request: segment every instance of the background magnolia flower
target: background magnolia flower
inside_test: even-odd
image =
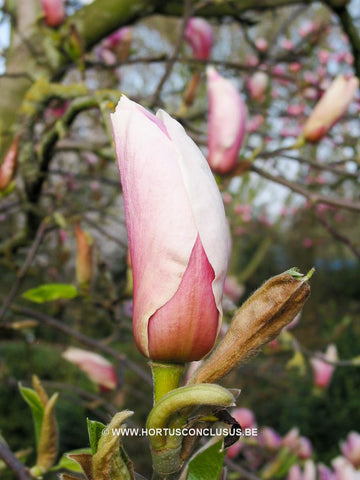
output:
[[[228,261],[228,232],[222,200],[211,172],[201,152],[185,132],[182,126],[161,110],[155,116],[123,95],[112,118],[113,131],[122,186],[134,283],[134,304],[133,327],[136,343],[141,352],[154,360],[180,362],[198,360],[208,353],[213,346],[220,327],[222,314],[221,302]]]
[[[116,388],[117,384],[117,376],[115,368],[110,362],[100,355],[86,350],[70,347],[62,355],[66,360],[78,366],[82,371],[86,373],[89,378],[103,389],[108,390],[112,390]]]
[[[187,24],[185,32],[185,39],[189,44],[192,48],[194,57],[199,60],[205,60],[209,58],[213,44],[213,32],[212,28],[209,23],[205,19],[194,17],[190,18]]]
[[[247,115],[247,109],[239,93],[235,87],[231,82],[224,78],[212,67],[208,67],[207,72],[208,97],[209,101],[208,128],[208,161],[211,168],[214,172],[222,174],[230,172],[236,168],[238,161],[238,157],[245,135]]]
[[[311,364],[313,368],[314,378],[314,383],[316,387],[322,388],[326,388],[330,383],[335,367],[319,358],[311,358]],[[332,344],[328,346],[328,347],[324,356],[327,360],[334,362],[338,359],[336,345]]]
[[[263,72],[259,71],[255,73],[255,74],[251,76],[247,82],[247,87],[249,91],[251,98],[260,102],[265,101],[265,93],[269,82],[269,78],[267,74]]]
[[[341,75],[339,75],[332,83],[316,105],[313,111],[307,120],[303,128],[303,134],[306,139],[313,142],[320,140],[330,129],[345,113],[353,99],[359,86],[359,79],[353,76],[348,79]]]
[[[41,4],[43,11],[46,25],[50,27],[56,27],[60,25],[64,22],[66,16],[65,9],[64,0],[41,0]]]
[[[15,175],[17,166],[17,161],[19,146],[19,138],[16,136],[5,155],[2,163],[0,166],[0,192],[8,187],[13,179]]]
[[[360,434],[356,432],[350,432],[345,442],[341,442],[340,446],[342,454],[351,462],[353,466],[357,468],[360,467]]]

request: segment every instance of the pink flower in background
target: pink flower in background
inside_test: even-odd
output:
[[[291,40],[287,39],[283,39],[281,42],[281,47],[285,49],[285,50],[289,50],[289,51],[294,49],[294,44]]]
[[[299,440],[299,448],[297,452],[297,454],[301,459],[305,460],[311,457],[313,452],[312,448],[312,444],[308,438],[302,436]]]
[[[128,58],[130,51],[132,39],[132,27],[126,26],[121,28],[103,40],[99,46],[96,50],[98,56],[105,64],[110,65],[114,65],[118,62],[124,61]]]
[[[359,480],[360,476],[359,472],[355,470],[353,466],[345,457],[339,456],[332,461],[332,465],[334,469],[334,475],[333,480]]]
[[[69,347],[62,355],[66,360],[76,365],[84,372],[85,372],[90,379],[104,390],[114,390],[117,385],[117,376],[115,368],[110,362],[100,355],[89,351],[73,347]]]
[[[288,474],[287,479],[288,480],[316,480],[317,476],[316,475],[316,467],[313,461],[311,460],[307,460],[304,464],[303,470],[301,470],[300,466],[296,464],[291,467]]]
[[[257,114],[248,121],[246,127],[246,131],[252,133],[258,131],[265,121],[264,116],[260,114]]]
[[[247,85],[251,98],[260,102],[265,101],[265,93],[268,86],[269,78],[267,74],[259,71],[249,78]]]
[[[0,167],[0,192],[6,189],[10,184],[15,176],[17,167],[17,160],[19,148],[19,137],[15,137],[5,155],[2,163]]]
[[[256,425],[255,420],[255,415],[250,409],[246,408],[239,408],[232,410],[231,415],[239,424],[243,430],[247,428],[251,428]],[[226,456],[231,459],[236,457],[242,448],[243,446],[241,439],[228,448]]]
[[[303,104],[289,104],[287,108],[287,112],[288,114],[293,116],[297,116],[301,115],[304,111],[305,109],[305,105]]]
[[[43,11],[46,25],[50,27],[56,27],[61,25],[64,21],[66,16],[65,9],[64,0],[41,0],[41,4]]]
[[[268,44],[267,40],[261,37],[257,39],[256,38],[255,43],[254,41],[255,45],[259,51],[264,52],[268,49]]]
[[[340,448],[342,453],[352,464],[356,468],[360,468],[360,433],[352,431],[348,435],[346,441],[340,443]]]
[[[359,80],[354,76],[348,79],[341,75],[340,74],[333,82],[316,105],[313,111],[307,120],[303,128],[303,134],[306,139],[313,142],[319,141],[344,114],[352,101],[355,95],[359,85]]]
[[[314,242],[312,238],[307,237],[303,239],[302,243],[303,247],[308,249],[313,247],[314,246]]]
[[[239,152],[245,137],[247,114],[246,106],[236,88],[231,82],[219,75],[217,71],[212,67],[208,67],[207,72],[208,97],[209,101],[208,134],[208,161],[211,168],[214,172],[221,174],[229,173],[235,169],[238,163],[238,158]]]
[[[318,472],[319,480],[334,480],[334,474],[331,469],[322,464],[319,464],[317,468],[318,468]]]
[[[259,444],[263,447],[269,450],[274,451],[279,449],[281,445],[281,437],[273,428],[264,426],[261,430],[259,438]]]
[[[190,18],[187,24],[185,32],[185,39],[189,44],[193,51],[194,58],[201,60],[207,60],[210,56],[211,51],[214,41],[212,28],[208,22],[202,18],[194,17]]]
[[[213,176],[205,159],[199,149],[187,135],[182,126],[163,111],[158,111],[156,116],[123,95],[112,118],[116,152],[121,178],[134,282],[134,300],[133,331],[138,348],[146,356],[158,361],[181,362],[199,360],[212,349],[221,324],[223,287],[228,263],[228,231],[222,199]]]
[[[289,64],[289,68],[290,72],[295,73],[299,72],[302,68],[302,66],[300,62],[293,62]]]
[[[244,293],[244,285],[238,283],[236,277],[232,276],[227,276],[225,280],[224,287],[224,294],[232,300],[232,302],[237,303],[241,297]]]
[[[313,368],[314,378],[314,384],[318,387],[324,389],[330,384],[331,380],[335,367],[319,358],[311,358],[311,364]],[[327,349],[324,358],[332,362],[336,362],[338,358],[336,345],[330,344]]]

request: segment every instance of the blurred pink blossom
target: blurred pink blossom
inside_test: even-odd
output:
[[[281,437],[273,428],[264,426],[261,430],[259,438],[259,444],[263,447],[272,451],[279,449],[281,445]]]
[[[303,135],[308,141],[315,142],[320,140],[345,113],[353,99],[359,86],[359,80],[354,76],[347,80],[344,76],[339,75],[331,84],[322,97],[316,105],[311,114],[305,123],[303,130]]]
[[[259,71],[252,75],[247,82],[247,87],[249,91],[250,96],[253,100],[257,100],[259,102],[263,102],[265,99],[265,93],[267,89],[269,78],[267,74],[263,72]]]
[[[283,39],[281,42],[281,47],[285,49],[285,50],[289,50],[289,51],[294,49],[294,44],[291,40],[287,39]]]
[[[207,67],[207,81],[209,105],[208,126],[208,162],[211,168],[214,172],[222,174],[229,173],[237,167],[239,152],[245,137],[246,130],[247,108],[235,86],[228,80],[224,78],[212,67]]]
[[[359,480],[360,476],[359,472],[355,470],[352,464],[345,458],[341,456],[337,456],[332,462],[332,465],[334,469],[335,473],[333,479],[334,480]]]
[[[203,18],[194,17],[190,18],[187,24],[185,32],[185,40],[188,42],[192,49],[194,57],[199,60],[207,60],[210,56],[210,55],[214,40],[213,35],[213,31],[211,25]]]
[[[352,464],[356,468],[360,468],[360,433],[353,431],[348,434],[346,441],[340,443],[340,448],[342,453]]]
[[[304,111],[305,109],[305,105],[303,104],[289,104],[287,108],[287,113],[290,115],[297,116],[301,115]]]
[[[289,64],[289,69],[292,73],[296,73],[300,71],[302,68],[302,66],[300,62],[293,62]]]
[[[326,388],[330,384],[331,380],[335,367],[319,358],[311,358],[311,364],[313,368],[314,378],[314,384],[318,387],[322,389]],[[335,344],[330,344],[327,348],[323,358],[332,362],[336,362],[338,358],[337,349]]]
[[[257,114],[248,121],[246,128],[247,132],[253,133],[254,132],[258,131],[259,129],[263,124],[265,120],[263,115],[259,114]]]
[[[47,26],[52,27],[56,27],[61,25],[64,21],[66,16],[65,9],[64,0],[41,0],[41,4],[44,15],[45,22]]]
[[[78,349],[80,348],[69,347],[62,355],[65,359],[79,367],[84,372],[85,372],[90,379],[104,390],[112,390],[116,388],[117,384],[117,375],[114,367],[110,362],[100,355],[86,350]]]
[[[238,283],[236,277],[228,275],[225,279],[224,288],[224,294],[228,297],[236,304],[244,293],[244,285]]]
[[[267,50],[268,48],[268,44],[267,40],[262,37],[259,38],[255,40],[255,45],[259,51],[263,52]]]

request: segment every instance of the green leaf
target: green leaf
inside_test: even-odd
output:
[[[67,455],[72,454],[91,453],[91,449],[89,448],[84,448],[82,449],[73,450],[69,452],[68,452],[62,456],[57,465],[53,466],[49,471],[56,471],[61,469],[65,469],[72,472],[77,473],[81,473],[83,472],[81,466],[76,462],[67,456]]]
[[[91,448],[91,452],[94,456],[95,455],[97,451],[99,441],[102,436],[103,431],[106,427],[107,426],[98,421],[92,421],[88,419],[87,420],[87,424],[90,443]]]
[[[45,284],[38,287],[28,290],[22,294],[22,297],[33,302],[42,304],[41,303],[63,299],[70,299],[74,298],[79,294],[75,286],[68,284]]]
[[[20,393],[30,408],[32,413],[35,430],[36,445],[38,446],[40,438],[43,419],[44,413],[44,407],[37,393],[32,389],[23,386],[19,384]]]
[[[222,440],[221,440],[205,450],[200,453],[196,456],[190,461],[189,466],[187,480],[217,480],[220,476],[223,465],[224,458],[225,456],[225,452],[222,448]]]

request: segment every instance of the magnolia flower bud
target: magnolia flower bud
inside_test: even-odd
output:
[[[265,448],[272,451],[275,451],[279,449],[281,445],[281,437],[275,430],[270,427],[263,427],[260,433],[259,442],[260,445]]]
[[[238,163],[238,158],[239,152],[245,137],[246,129],[247,111],[246,106],[236,88],[231,82],[224,78],[212,67],[208,67],[207,72],[209,106],[208,127],[208,161],[211,168],[214,172],[221,174],[229,173],[235,169]]]
[[[230,371],[239,363],[247,359],[262,346],[273,339],[279,334],[283,327],[290,323],[303,306],[310,292],[310,288],[307,282],[312,271],[306,276],[302,276],[294,270],[289,271],[271,278],[250,297],[240,308],[233,319],[227,332],[214,351],[202,364],[190,380],[189,383],[215,382]]]
[[[223,287],[228,261],[228,232],[222,200],[213,176],[201,152],[187,135],[182,126],[162,110],[155,116],[123,95],[112,118],[114,138],[123,191],[124,204],[133,273],[134,300],[133,329],[136,343],[140,351],[146,356],[160,362],[182,362],[199,360],[212,349],[221,324]]]
[[[318,387],[324,389],[330,384],[334,369],[336,368],[331,364],[324,361],[319,358],[311,358],[311,364],[313,368],[314,378],[314,384]],[[325,359],[331,362],[336,362],[338,358],[336,345],[332,344],[328,346],[328,347],[324,356]]]
[[[194,57],[199,60],[207,60],[210,56],[211,51],[213,44],[213,33],[212,28],[209,23],[205,20],[201,18],[194,18],[189,19],[185,32],[185,39],[190,45],[193,51]]]
[[[269,78],[267,74],[263,72],[259,71],[254,74],[254,75],[250,77],[247,83],[247,87],[249,91],[251,98],[259,102],[263,102],[265,99],[265,93],[269,82]]]
[[[13,141],[6,154],[0,167],[0,191],[5,190],[10,184],[14,177],[16,172],[18,151],[19,143],[19,139],[17,136]]]
[[[104,390],[112,390],[116,388],[117,384],[117,376],[115,368],[110,362],[100,355],[92,352],[73,347],[69,347],[62,355],[66,360],[78,366],[80,370],[86,373],[90,380],[101,387]]]
[[[41,0],[42,7],[45,18],[45,22],[47,26],[52,27],[56,27],[60,25],[64,22],[66,16],[64,2],[63,0]]]
[[[359,79],[353,76],[348,79],[340,75],[331,84],[315,107],[313,111],[307,120],[303,128],[303,134],[306,140],[314,142],[319,141],[344,114],[352,101],[355,95],[359,85]]]
[[[340,447],[343,454],[352,464],[356,468],[360,468],[360,434],[356,432],[350,432],[345,442],[341,442]]]
[[[76,267],[76,276],[78,284],[82,287],[88,287],[91,283],[93,279],[94,274],[93,255],[93,251],[94,243],[93,239],[88,232],[83,231],[79,225],[77,224],[75,228],[77,246]]]

